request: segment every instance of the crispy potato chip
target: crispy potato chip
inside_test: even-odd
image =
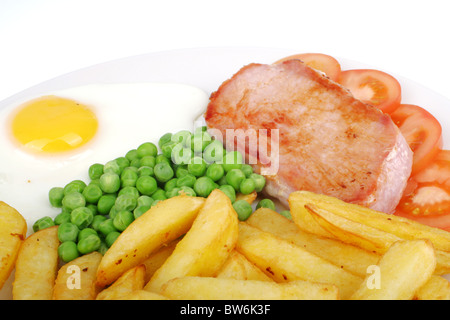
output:
[[[160,202],[129,225],[121,234],[105,254],[98,269],[97,278],[97,282],[98,286],[103,287],[113,282],[118,278],[126,271],[134,267],[143,263],[152,253],[156,251],[164,245],[178,238],[189,230],[200,209],[205,202],[204,198],[181,195]]]
[[[236,195],[236,201],[240,200],[244,200],[251,204],[256,200],[257,196],[257,195],[256,191],[253,191],[253,192],[249,194],[245,194],[239,193]]]
[[[176,239],[167,245],[162,247],[157,251],[151,254],[143,263],[145,266],[145,283],[147,283],[151,278],[156,271],[156,270],[160,268],[170,255],[171,255],[180,239]]]
[[[229,256],[225,263],[222,266],[216,277],[219,278],[226,278],[240,280],[251,280],[270,281],[274,281],[269,277],[261,270],[252,263],[244,256],[238,252],[234,250]]]
[[[429,239],[433,244],[436,250],[440,250],[450,252],[450,232],[440,229],[428,226],[409,219],[376,211],[363,206],[347,203],[336,198],[305,191],[297,191],[290,194],[289,198],[289,202],[293,219],[300,228],[311,227],[311,230],[318,230],[319,234],[325,230],[320,231],[320,227],[312,217],[304,206],[309,203],[314,205],[319,208],[328,210],[335,214],[356,222],[393,234],[402,239],[408,240],[421,239]]]
[[[416,291],[415,296],[415,300],[450,300],[450,282],[446,279],[440,276],[436,276],[434,275],[421,287]]]
[[[5,282],[9,277],[14,268],[16,259],[21,245],[26,237],[27,227],[26,221],[20,213],[12,207],[0,200],[0,289],[2,288]]]
[[[298,280],[285,283],[278,283],[265,281],[251,280],[242,280],[208,277],[184,277],[172,279],[163,286],[162,294],[174,300],[338,300],[338,290],[335,286],[315,283],[307,281]]]
[[[79,257],[65,264],[59,269],[54,288],[53,295],[53,300],[95,300],[96,297],[99,290],[96,286],[96,275],[98,266],[103,256],[98,252],[93,252]]]
[[[373,274],[368,275],[361,286],[351,297],[352,300],[409,300],[413,298],[416,291],[421,287],[429,280],[433,273],[436,263],[433,245],[430,240],[404,240],[406,241],[396,241],[382,257],[377,265],[373,267]]]
[[[115,300],[122,299],[122,297],[132,293],[133,292],[138,290],[142,290],[144,286],[145,269],[145,265],[140,265],[131,269],[126,272],[120,277],[110,286],[102,291],[97,295],[97,300]]]
[[[258,208],[246,221],[246,223],[263,231],[269,232],[279,237],[305,249],[310,252],[333,263],[338,266],[355,274],[364,278],[367,274],[367,267],[377,263],[380,258],[379,255],[341,241],[324,237],[307,232],[301,229],[291,220],[268,208]]]
[[[53,292],[58,266],[58,252],[59,240],[57,234],[57,226],[53,226],[39,231],[29,236],[23,243],[17,257],[15,273],[15,278],[13,284],[13,300],[52,300]]]
[[[239,223],[239,238],[236,246],[236,250],[242,253],[250,261],[256,265],[277,282],[287,282],[295,280],[303,280],[336,285],[340,291],[340,296],[344,299],[350,296],[360,285],[363,279],[309,252],[303,248],[295,245],[270,233],[262,231],[243,222]]]
[[[216,274],[234,247],[238,236],[238,219],[235,211],[228,196],[218,189],[214,189],[208,197],[200,211],[191,228],[177,245],[172,254],[156,272],[144,288],[154,292],[159,293],[163,284],[169,280],[176,277],[187,276],[212,276]]]

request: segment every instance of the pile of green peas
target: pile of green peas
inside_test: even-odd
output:
[[[157,145],[151,142],[146,142],[129,151],[125,155],[102,164],[96,163],[89,167],[88,174],[90,179],[89,183],[79,180],[72,181],[63,187],[55,187],[49,190],[49,201],[52,207],[61,208],[61,212],[53,219],[47,216],[36,221],[33,226],[34,232],[58,224],[58,236],[61,243],[58,252],[62,261],[68,262],[81,255],[96,251],[104,254],[122,232],[135,220],[160,201],[182,194],[193,196],[207,197],[215,189],[220,189],[229,197],[240,220],[246,220],[253,211],[252,206],[245,200],[236,200],[237,193],[248,194],[262,191],[266,182],[264,177],[254,172],[251,166],[244,163],[242,155],[237,151],[227,152],[221,143],[210,136],[204,126],[192,132],[185,130],[174,133],[166,133],[159,140]],[[273,201],[269,199],[262,199],[257,206],[275,209]]]

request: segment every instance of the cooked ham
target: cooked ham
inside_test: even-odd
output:
[[[208,128],[220,130],[226,142],[227,129],[241,129],[247,132],[267,129],[269,133],[276,128],[279,137],[277,173],[266,176],[267,181],[265,191],[286,205],[289,194],[297,190],[305,190],[337,197],[347,202],[360,204],[389,214],[394,210],[402,194],[411,171],[412,161],[412,153],[403,136],[388,115],[356,99],[344,88],[298,60],[290,60],[283,63],[271,65],[259,64],[251,64],[244,67],[231,78],[227,80],[211,95],[205,118]],[[253,166],[257,173],[273,165],[276,158],[272,153],[270,164],[261,149]],[[239,150],[249,158],[249,146],[236,145],[235,149]],[[270,143],[276,143],[268,137],[268,150],[278,150]]]

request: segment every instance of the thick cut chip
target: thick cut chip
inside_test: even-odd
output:
[[[29,236],[22,245],[17,257],[15,273],[15,279],[13,285],[13,300],[50,300],[52,299],[58,264],[58,251],[59,241],[57,233],[57,226],[53,226],[39,231]]]
[[[145,269],[145,265],[140,265],[131,269],[126,272],[110,286],[102,291],[97,295],[97,300],[115,300],[122,299],[122,297],[132,293],[133,292],[138,290],[142,290],[144,286]]]
[[[163,284],[169,280],[177,277],[188,276],[214,276],[228,257],[230,253],[234,248],[238,237],[238,219],[235,211],[228,196],[218,189],[214,189],[208,197],[200,211],[191,228],[184,237],[180,240],[172,254],[165,262],[155,273],[144,289],[159,293]]]
[[[141,264],[154,252],[166,244],[176,239],[187,232],[190,228],[205,200],[204,198],[181,195],[160,202],[129,225],[121,234],[105,254],[98,269],[97,278],[97,283],[101,288],[112,283],[126,271]]]
[[[240,253],[234,250],[230,255],[226,262],[223,265],[217,275],[217,278],[226,278],[240,280],[251,280],[270,281],[274,281],[269,277],[261,270],[252,263],[244,256]]]

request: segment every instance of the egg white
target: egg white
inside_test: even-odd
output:
[[[54,95],[75,100],[90,107],[98,118],[98,132],[92,140],[80,148],[63,154],[43,155],[31,154],[16,144],[8,131],[11,114],[25,101],[19,101],[0,110],[0,127],[2,131],[0,135],[0,199],[19,211],[27,221],[29,233],[34,222],[44,216],[56,216],[61,210],[50,206],[47,192],[54,186],[63,186],[72,180],[79,179],[89,183],[88,169],[92,163],[104,163],[117,157],[123,156],[130,150],[138,147],[141,143],[149,141],[157,143],[160,136],[167,132],[175,132],[182,129],[193,130],[195,120],[205,109],[208,102],[208,95],[200,89],[189,85],[169,83],[132,83],[128,84],[96,84],[77,87],[46,93],[41,95]],[[30,100],[37,97],[29,97]]]

